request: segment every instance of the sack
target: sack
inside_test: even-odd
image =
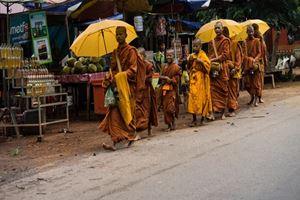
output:
[[[114,92],[111,86],[110,85],[107,89],[105,96],[104,103],[104,107],[116,106],[117,104],[117,100],[115,96]]]

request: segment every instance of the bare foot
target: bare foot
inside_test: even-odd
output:
[[[163,131],[166,132],[170,132],[171,130],[171,128],[169,126],[168,128]]]
[[[189,125],[189,127],[194,127],[198,125],[196,121],[192,121]]]
[[[128,143],[127,147],[129,147],[137,140],[130,140]]]
[[[250,98],[252,99],[247,103],[247,105],[251,105],[253,103],[254,99],[254,97]]]
[[[235,117],[236,115],[236,113],[234,112],[229,112],[228,117]]]
[[[137,134],[134,139],[134,141],[137,141],[141,139],[141,136],[138,134]]]
[[[116,147],[113,145],[108,145],[104,143],[103,142],[102,146],[105,150],[116,151]]]
[[[254,102],[254,106],[257,107],[258,107],[259,103],[258,105],[258,99],[259,98],[255,97]]]
[[[225,113],[223,113],[221,117],[222,120],[225,120],[226,118]]]
[[[259,100],[259,103],[264,103],[264,101],[261,97]]]
[[[212,114],[211,114],[205,118],[207,118],[207,120],[212,121],[216,120],[215,119],[214,115]]]

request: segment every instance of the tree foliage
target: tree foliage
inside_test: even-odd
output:
[[[197,14],[198,19],[204,23],[217,18],[223,18],[232,19],[238,21],[244,21],[248,19],[261,19],[267,22],[271,26],[278,30],[282,28],[286,28],[290,31],[295,31],[299,27],[300,23],[300,9],[299,0],[245,0],[243,1],[235,1],[234,2],[216,6],[212,5],[211,9],[200,11]]]

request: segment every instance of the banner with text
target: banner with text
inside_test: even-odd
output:
[[[52,61],[51,49],[50,44],[48,31],[47,24],[46,16],[45,12],[35,12],[37,13],[33,13],[29,14],[30,26],[32,39],[33,45],[33,50],[34,54],[38,59],[41,64],[51,63]]]
[[[30,42],[31,38],[30,39],[29,24],[29,18],[28,13],[18,13],[20,14],[15,14],[10,16],[10,43],[14,45],[18,45]]]

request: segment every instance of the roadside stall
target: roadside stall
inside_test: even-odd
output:
[[[65,133],[69,131],[69,108],[67,100],[68,93],[62,91],[62,86],[54,78],[54,74],[48,69],[48,65],[53,60],[47,23],[46,12],[29,12],[12,15],[7,15],[7,29],[10,33],[6,43],[1,44],[0,49],[0,65],[2,80],[2,90],[1,94],[2,106],[0,113],[0,126],[5,137],[8,132],[14,130],[18,138],[24,134],[38,134],[38,141],[41,141],[48,125],[59,123],[64,123],[67,125],[62,129]],[[26,1],[5,1],[9,7],[14,3],[23,3]]]

